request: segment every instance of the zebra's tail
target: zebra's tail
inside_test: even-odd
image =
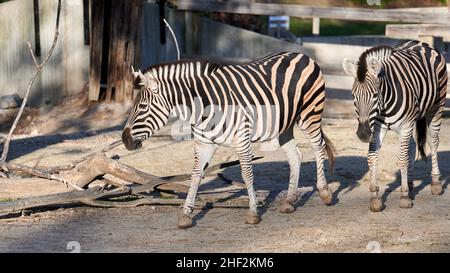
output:
[[[329,171],[330,175],[333,175],[334,171],[335,159],[336,150],[333,144],[327,136],[322,132],[323,137],[325,141],[325,148],[327,153],[329,164]]]
[[[416,135],[418,150],[422,160],[426,160],[427,156],[426,157],[425,149],[427,134],[427,126],[425,117],[421,118],[416,121]]]

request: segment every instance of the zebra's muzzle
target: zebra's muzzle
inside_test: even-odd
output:
[[[123,130],[122,137],[122,141],[127,149],[130,150],[134,150],[139,148],[142,147],[142,144],[140,140],[134,140],[131,134],[131,129],[128,127],[127,127]]]
[[[358,137],[361,141],[366,143],[370,142],[372,135],[372,133],[369,122],[367,121],[368,122],[359,123],[358,126],[357,133],[356,133]]]

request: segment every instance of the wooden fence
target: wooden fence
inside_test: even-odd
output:
[[[260,15],[284,15],[303,18],[324,18],[346,20],[369,21],[398,22],[438,24],[450,24],[450,13],[447,7],[438,8],[400,9],[357,8],[337,7],[314,7],[290,4],[282,4],[260,3],[245,1],[228,1],[226,2],[210,0],[180,0],[171,2],[180,10],[202,11]]]

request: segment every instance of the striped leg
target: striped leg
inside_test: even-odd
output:
[[[432,168],[431,174],[432,178],[431,189],[433,195],[439,195],[443,193],[443,189],[440,180],[440,172],[438,164],[437,150],[439,145],[439,134],[441,123],[441,115],[435,115],[431,121],[428,128],[428,145],[431,152]]]
[[[329,205],[332,201],[332,193],[328,186],[325,175],[324,170],[324,163],[326,156],[326,144],[320,127],[316,127],[315,130],[310,127],[306,129],[304,129],[300,126],[304,132],[309,141],[311,146],[314,151],[316,159],[317,171],[317,180],[316,185],[319,192],[319,195],[325,204]]]
[[[378,212],[382,210],[382,203],[378,195],[379,191],[379,187],[377,178],[378,164],[378,160],[379,152],[381,148],[383,141],[387,131],[387,128],[383,126],[378,123],[374,123],[374,130],[372,139],[369,145],[369,150],[367,159],[368,161],[368,165],[370,177],[370,183],[369,190],[371,194],[370,203],[369,201],[370,207],[371,212]]]
[[[247,188],[249,200],[249,213],[247,217],[245,222],[248,224],[258,224],[261,220],[261,219],[258,213],[257,204],[256,193],[253,186],[254,178],[253,174],[252,161],[252,154],[250,132],[249,128],[240,128],[236,136],[234,145],[237,151],[238,157],[241,167],[241,174]]]
[[[199,185],[203,176],[204,169],[211,159],[218,146],[217,144],[213,144],[203,143],[197,140],[194,140],[194,165],[192,173],[190,186],[188,192],[183,209],[183,213],[179,216],[178,223],[178,228],[187,228],[192,227],[193,223],[191,215],[194,207],[195,200]]]
[[[409,161],[414,160],[414,157],[410,158],[410,145],[412,137],[414,126],[410,125],[400,130],[400,151],[398,155],[398,164],[400,168],[401,178],[401,191],[400,208],[411,208],[413,205],[412,201],[409,196],[408,171],[411,165]]]
[[[416,154],[416,142],[413,137],[412,136],[409,145],[409,151],[408,149],[409,156],[408,173],[408,181],[409,193],[413,193],[412,192],[414,188],[414,170]]]
[[[297,144],[293,136],[293,129],[290,130],[282,134],[279,138],[280,146],[287,156],[290,168],[290,175],[288,191],[286,199],[281,202],[280,212],[285,213],[292,213],[295,209],[294,204],[298,197],[298,186],[302,156],[301,152],[297,149]]]

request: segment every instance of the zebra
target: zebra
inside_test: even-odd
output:
[[[401,177],[401,189],[400,208],[410,208],[414,205],[410,197],[413,186],[413,174],[416,152],[416,140],[419,155],[426,160],[425,148],[426,142],[431,152],[432,166],[431,177],[432,175],[431,190],[433,195],[439,195],[443,193],[440,177],[437,154],[441,121],[445,103],[447,83],[448,78],[445,58],[439,51],[424,42],[414,41],[408,41],[392,47],[388,46],[379,46],[371,48],[361,54],[357,64],[346,57],[343,61],[344,72],[355,78],[352,90],[355,109],[359,123],[357,131],[357,135],[362,142],[370,142],[367,158],[370,177],[370,211],[377,212],[383,210],[383,205],[378,196],[379,188],[377,177],[377,169],[378,155],[384,138],[388,130],[393,130],[399,135],[400,143],[400,149],[398,159]],[[416,133],[414,137],[414,127],[416,127]]]
[[[217,148],[221,145],[234,147],[241,165],[241,174],[246,186],[249,198],[249,211],[245,223],[250,224],[258,224],[261,219],[258,213],[256,194],[253,186],[252,149],[251,142],[263,142],[278,139],[281,148],[287,156],[290,167],[290,176],[287,197],[282,201],[280,212],[289,213],[295,211],[294,204],[298,197],[298,183],[302,154],[298,149],[293,133],[294,124],[298,124],[302,132],[306,135],[315,154],[317,165],[317,187],[321,198],[327,204],[332,203],[332,193],[328,186],[324,172],[324,160],[328,157],[332,170],[334,159],[334,149],[331,143],[322,132],[321,123],[325,94],[325,89],[323,75],[318,65],[306,55],[292,52],[276,53],[246,64],[232,64],[203,60],[185,60],[153,66],[143,71],[133,71],[136,84],[143,87],[137,97],[122,134],[122,142],[130,150],[141,147],[142,143],[167,123],[172,110],[182,119],[190,123],[194,140],[194,164],[190,185],[183,209],[178,218],[178,228],[187,228],[193,226],[192,215],[196,195],[204,171]]]

